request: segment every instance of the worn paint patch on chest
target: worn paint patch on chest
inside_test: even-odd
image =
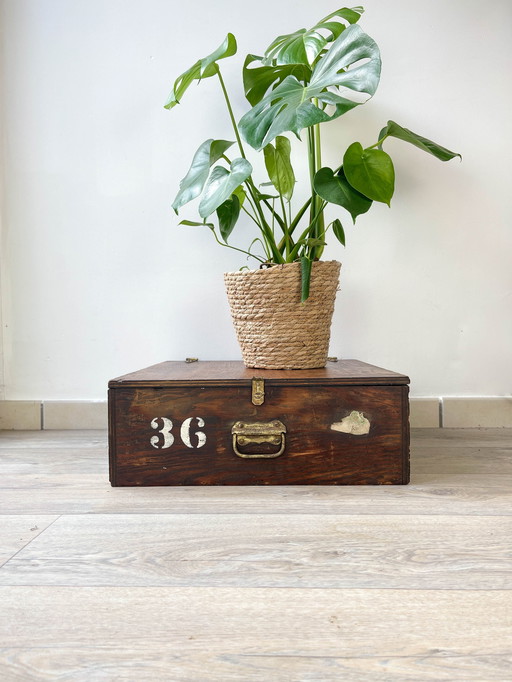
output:
[[[339,422],[332,423],[330,428],[336,431],[353,435],[365,435],[369,433],[370,429],[370,421],[365,417],[363,413],[357,411],[353,411]]]

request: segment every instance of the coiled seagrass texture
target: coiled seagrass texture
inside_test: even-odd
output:
[[[324,367],[328,356],[331,322],[339,279],[340,263],[336,261],[318,261],[313,263],[309,299],[301,303],[301,272],[299,263],[290,263],[253,271],[241,271],[225,274],[224,278],[233,321],[244,363],[247,367],[267,369],[304,369]]]

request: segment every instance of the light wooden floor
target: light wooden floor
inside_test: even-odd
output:
[[[0,438],[0,680],[156,681],[325,682],[429,680],[470,681],[512,681],[512,430],[443,430],[414,430],[412,440],[412,485],[403,487],[111,488],[108,482],[105,432],[2,432]]]

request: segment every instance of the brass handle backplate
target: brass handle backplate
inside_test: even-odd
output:
[[[255,422],[249,423],[241,421],[236,422],[232,427],[233,449],[236,455],[242,458],[275,458],[283,454],[286,444],[285,439],[286,427],[280,420],[272,420],[269,422]],[[241,447],[268,444],[278,446],[277,452],[254,452],[244,453],[240,451],[239,447]]]

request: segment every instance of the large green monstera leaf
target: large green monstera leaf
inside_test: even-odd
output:
[[[229,170],[221,166],[216,166],[212,171],[206,184],[202,198],[199,205],[199,214],[204,220],[229,199],[238,187],[248,178],[252,171],[252,166],[246,159],[238,158],[232,162]]]
[[[232,161],[229,170],[221,166],[211,167],[223,156],[225,151],[234,143],[229,141],[208,139],[202,144],[195,154],[189,170],[181,182],[179,191],[172,205],[173,209],[177,214],[181,207],[202,194],[199,206],[199,214],[204,220],[215,211],[220,209],[219,220],[221,224],[221,235],[230,234],[238,217],[240,207],[243,202],[244,194],[240,190],[240,185],[252,174],[252,166],[246,159],[237,158]],[[183,221],[182,224],[198,224],[190,221]]]
[[[370,98],[376,91],[380,76],[381,63],[379,49],[375,42],[356,25],[351,25],[342,32],[332,44],[328,52],[314,67],[310,82],[304,86],[295,76],[289,75],[274,89],[269,93],[240,120],[239,127],[244,138],[254,148],[259,150],[281,134],[290,131],[298,136],[303,128],[334,119]],[[333,113],[328,113],[325,108],[329,105],[335,108]]]
[[[222,44],[212,53],[204,58],[200,59],[176,79],[171,93],[164,107],[170,110],[179,103],[183,95],[194,80],[200,80],[215,75],[218,71],[217,61],[234,55],[237,50],[237,45],[236,40],[233,34],[228,33]]]
[[[271,87],[275,87],[289,75],[294,75],[299,81],[306,83],[310,81],[314,62],[319,59],[333,41],[345,30],[347,25],[356,23],[364,11],[362,7],[344,8],[337,10],[321,20],[312,29],[300,29],[290,34],[278,36],[267,49],[263,57],[248,54],[243,69],[243,79],[246,97],[252,106],[256,105]],[[342,23],[335,19],[342,19]]]
[[[320,21],[311,29],[300,29],[290,34],[279,36],[274,40],[265,53],[263,65],[307,64],[311,66],[327,44],[337,38],[346,28],[345,24],[334,20],[337,17],[350,24],[355,24],[359,19],[363,11],[363,7],[355,7],[351,9],[343,8],[335,11]]]
[[[199,147],[193,158],[192,163],[187,174],[180,182],[180,188],[176,197],[173,202],[172,207],[177,214],[181,207],[201,194],[208,179],[211,166],[216,163],[233,143],[229,141],[208,139]]]
[[[245,93],[247,99],[252,106],[256,105],[265,95],[270,88],[277,85],[283,81],[287,76],[292,75],[301,81],[308,81],[311,77],[311,68],[304,64],[288,64],[276,66],[261,66],[262,62],[262,58],[255,55],[249,54],[245,60],[242,73]]]

